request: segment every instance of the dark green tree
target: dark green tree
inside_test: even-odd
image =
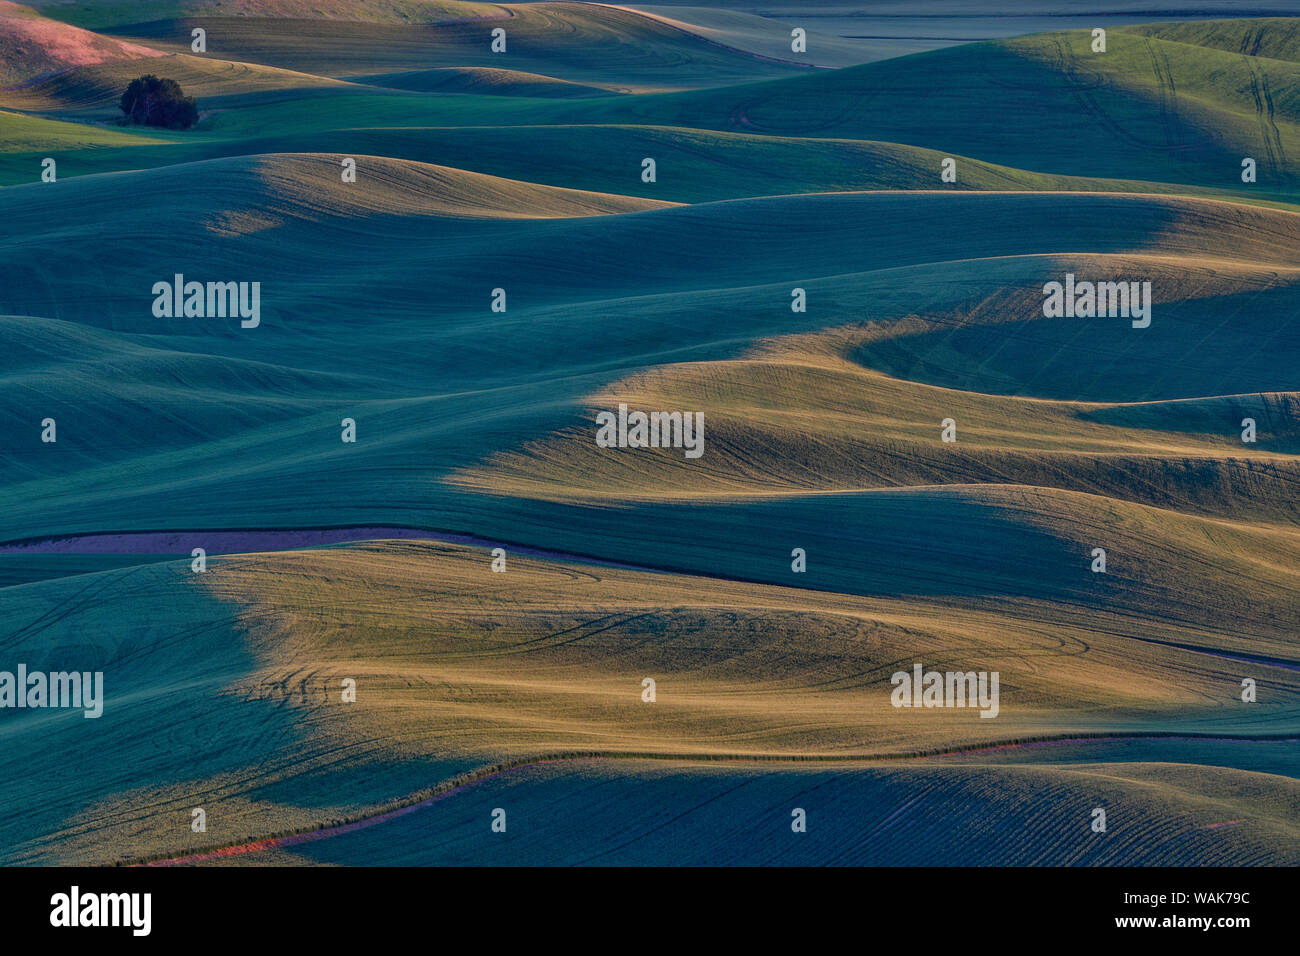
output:
[[[194,98],[185,96],[179,84],[175,80],[160,78],[151,74],[131,81],[120,100],[120,107],[127,123],[163,127],[171,129],[188,129],[196,123],[198,118],[198,109]]]

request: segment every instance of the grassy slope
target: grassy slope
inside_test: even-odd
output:
[[[1261,193],[1286,196],[1294,181],[1294,72],[1280,40],[1270,60],[1237,55],[1232,24],[1219,33],[1114,31],[1106,60],[1089,59],[1077,34],[1022,39],[733,89],[572,101],[365,91],[262,68],[178,56],[220,111],[199,130],[154,146],[125,131],[59,160],[69,175],[248,152],[323,151],[331,155],[234,158],[4,190],[6,287],[0,291],[4,461],[0,484],[6,538],[77,530],[393,522],[445,528],[699,574],[692,578],[511,558],[511,573],[490,575],[483,551],[405,543],[222,559],[200,580],[181,561],[3,588],[8,650],[27,662],[102,661],[118,697],[91,734],[78,714],[27,715],[5,728],[13,768],[51,747],[87,770],[41,792],[41,812],[3,831],[10,861],[111,859],[231,842],[364,814],[484,763],[562,749],[705,754],[880,753],[1054,732],[1296,733],[1296,606],[1294,214],[1186,199],[1103,195],[826,195],[659,208],[630,194],[689,201],[806,190],[931,186],[940,156],[962,157],[960,188],[1092,188],[1064,173],[1233,188],[1243,149],[1261,158]],[[1011,769],[949,765],[853,770],[826,812],[888,816],[903,786],[979,834],[986,814],[1026,813],[1015,794],[1047,791],[1024,854],[971,849],[977,862],[1294,862],[1296,769],[1266,744],[1194,741],[1104,746],[1066,765]],[[597,38],[624,87],[713,86],[756,72],[733,54],[652,29],[633,56],[625,37],[649,21],[548,3],[511,21],[511,62],[486,55],[484,22],[443,30],[446,65],[519,69],[585,82],[612,74],[578,55]],[[341,74],[419,69],[420,30],[228,21],[213,26],[213,53]],[[710,454],[695,466],[667,453],[614,458],[590,447],[590,411],[622,398],[707,411]],[[1069,270],[1155,279],[1154,327],[1035,320],[1041,282]],[[887,672],[915,661],[1003,671],[1003,717],[889,709]],[[564,832],[490,852],[470,840],[481,808],[425,854],[402,855],[428,818],[293,857],[431,862],[470,858],[552,863]],[[264,328],[152,318],[148,287],[171,274],[264,281]],[[93,119],[116,75],[93,66],[23,94]],[[824,781],[776,773],[738,813],[770,813],[787,833],[787,801]],[[930,844],[880,838],[882,822],[840,860],[921,863]],[[591,786],[625,795],[590,806],[598,831],[637,806],[625,796],[659,772],[638,767]],[[1089,844],[1085,819],[1099,792],[1144,825]],[[668,785],[706,800],[733,777],[677,766]],[[623,861],[675,858],[650,825],[615,853]],[[100,130],[23,118],[30,134],[75,146]],[[573,779],[529,773],[514,798],[525,811]],[[13,771],[3,804],[31,807],[39,781]],[[355,712],[332,703],[344,668],[365,688]],[[662,193],[635,179],[641,155],[661,155]],[[186,22],[126,29],[176,47]],[[1233,436],[1243,413],[1261,418],[1260,446],[1244,447]],[[337,155],[358,155],[362,189],[337,182]],[[639,678],[665,673],[655,710],[639,703]],[[60,444],[40,446],[35,422],[56,413]],[[587,193],[528,184],[538,166]],[[444,168],[470,156],[509,182]],[[16,152],[9,182],[32,179],[34,153]],[[1238,702],[1241,676],[1260,679],[1261,705]],[[343,415],[361,421],[360,445],[337,442]],[[957,447],[937,443],[939,418],[959,419]],[[510,313],[489,313],[487,291],[508,285]],[[211,833],[188,832],[191,806],[209,808]],[[1109,549],[1109,575],[1088,572],[1090,547]],[[810,289],[810,312],[789,312],[792,285]],[[541,52],[561,20],[582,33]],[[809,549],[808,574],[789,573],[793,546]],[[166,270],[139,254],[169,239]],[[49,573],[91,567],[45,560]],[[161,744],[138,726],[170,727]]]
[[[1087,32],[1077,31],[974,44],[850,68],[720,90],[703,90],[640,100],[619,111],[622,120],[785,135],[881,140],[948,150],[1004,165],[1060,174],[1102,176],[1232,187],[1239,183],[1241,156],[1251,155],[1260,160],[1260,181],[1295,184],[1298,151],[1295,94],[1300,73],[1292,62],[1246,57],[1117,29],[1110,34],[1107,54],[1091,54]],[[1265,85],[1275,105],[1271,118],[1260,110]]]
[[[120,60],[145,61],[161,56],[160,52],[146,46],[124,42],[42,17],[29,7],[6,0],[0,0],[0,87],[15,85],[57,70]]]
[[[285,92],[348,88],[348,83],[277,68],[185,54],[169,54],[142,67],[138,61],[119,61],[61,71],[0,92],[0,102],[11,108],[80,120],[86,125],[115,123],[120,116],[118,105],[122,92],[131,80],[148,71],[178,81],[186,93],[201,98],[202,114],[224,107],[210,101],[213,96],[244,96],[260,94],[283,98]],[[169,142],[185,143],[190,138],[181,133],[172,133]],[[121,128],[123,135],[139,136],[149,131]]]
[[[1248,20],[1175,23],[1158,23],[1131,28],[1127,31],[1153,37],[1251,57],[1300,62],[1300,24],[1294,18],[1255,18]]]
[[[1115,612],[1096,606],[1074,626],[1047,626],[1011,613],[880,598],[866,600],[701,578],[675,577],[512,555],[507,573],[493,575],[483,549],[414,541],[216,559],[201,579],[182,561],[4,589],[7,653],[51,669],[91,653],[104,671],[112,706],[88,728],[80,714],[37,714],[8,722],[4,761],[20,766],[51,741],[81,769],[52,789],[29,775],[14,774],[5,802],[22,807],[36,785],[46,794],[40,818],[9,824],[7,860],[110,860],[226,843],[362,814],[476,766],[552,752],[787,755],[897,754],[1033,736],[1134,731],[1247,735],[1295,732],[1298,694],[1286,671],[1254,664],[1263,703],[1248,708],[1235,699],[1242,664],[1107,632]],[[889,707],[889,674],[919,658],[930,666],[1001,670],[1003,712],[993,721],[955,710],[915,713]],[[1293,812],[1270,821],[1281,839],[1272,860],[1295,838]],[[185,824],[195,804],[208,810],[211,831],[196,837]],[[339,704],[336,687],[345,675],[358,679],[358,704]],[[1144,758],[1187,757],[1187,745],[1152,743]],[[937,792],[966,786],[963,773],[934,770]],[[659,700],[652,706],[640,701],[641,677],[656,676]],[[139,736],[137,727],[166,713],[164,738]],[[1223,770],[1224,793],[1239,800],[1244,779]],[[121,616],[138,623],[126,634],[94,622]],[[1270,815],[1257,801],[1247,815],[1266,826]],[[1243,752],[1223,763],[1251,768],[1255,759]],[[243,742],[237,753],[222,746],[234,734]]]
[[[360,20],[385,23],[438,22],[479,18],[498,19],[506,16],[501,5],[471,0],[150,0],[147,12],[154,16],[178,17],[185,16],[307,19],[314,18],[345,21]],[[95,30],[139,22],[142,6],[134,0],[27,0],[25,5],[37,9],[47,16]]]
[[[439,67],[437,68],[350,78],[354,82],[386,88],[428,93],[449,93],[527,97],[556,97],[560,98],[607,95],[610,91],[604,87],[587,85],[518,70],[489,67]]]
[[[962,47],[852,68],[712,90],[564,103],[550,98],[413,95],[400,91],[301,90],[283,102],[288,78],[216,85],[223,74],[214,71],[206,94],[217,114],[187,140],[192,150],[137,151],[93,158],[77,172],[197,159],[233,151],[354,151],[359,127],[391,144],[397,155],[472,168],[510,178],[531,178],[539,168],[557,185],[648,193],[689,201],[792,191],[939,186],[937,160],[958,156],[959,188],[1089,189],[1100,177],[1217,190],[1258,198],[1289,198],[1295,191],[1295,68],[1286,61],[1246,57],[1127,30],[1113,32],[1109,53],[1092,56],[1082,33],[1054,34]],[[603,61],[643,70],[669,63],[682,86],[698,80],[682,64],[698,56],[700,77],[719,67],[710,57],[732,55],[715,47],[699,53],[678,30],[655,35],[652,21],[611,10],[554,10],[541,4],[523,17],[565,17],[578,45],[629,32],[640,36],[647,62],[612,47]],[[445,65],[522,70],[607,85],[612,74],[565,76],[563,49],[547,48],[545,65],[520,55],[467,57],[471,47],[449,39]],[[211,54],[319,70],[238,44]],[[88,80],[88,92],[73,78],[63,80],[70,105],[104,99],[103,84]],[[655,155],[662,165],[659,184],[647,188],[637,176],[644,155]],[[1260,182],[1248,187],[1239,181],[1240,159],[1247,154],[1260,160]],[[429,69],[428,54],[413,60],[370,70]],[[0,169],[9,182],[26,181],[30,163]],[[380,38],[340,38],[343,47],[372,50]],[[321,30],[382,30],[381,26],[341,25],[320,21]],[[317,37],[322,60],[338,61],[329,39]],[[385,56],[402,57],[402,44],[384,41]],[[991,99],[1006,105],[996,115],[979,106]],[[261,30],[250,20],[231,24],[232,30]],[[545,35],[555,21],[535,25]],[[826,139],[821,145],[788,137]],[[1079,141],[1105,148],[1075,149]],[[806,158],[793,164],[793,149]]]
[[[117,129],[111,129],[26,115],[7,111],[0,111],[0,153],[22,153],[32,161],[40,153],[50,154],[89,148],[101,149],[119,146],[164,143],[166,139],[140,135]],[[40,180],[41,168],[37,160],[31,163],[24,181],[32,182]]]
[[[573,81],[635,89],[678,89],[738,82],[758,76],[780,76],[812,68],[772,61],[707,40],[632,11],[603,5],[547,2],[500,6],[500,16],[427,24],[378,24],[315,19],[181,17],[113,28],[113,34],[165,50],[188,51],[192,27],[201,26],[209,31],[208,50],[213,55],[333,76],[424,69],[437,66],[473,66],[516,69]],[[490,31],[497,26],[507,30],[507,52],[492,52]]]
[[[383,520],[428,525],[421,509],[453,505],[458,492],[438,480],[582,422],[568,466],[531,475],[532,497],[596,488],[606,473],[588,439],[594,393],[607,403],[640,388],[621,381],[647,365],[678,363],[653,389],[671,407],[705,408],[718,437],[766,436],[750,464],[720,450],[690,468],[652,454],[630,489],[661,481],[663,493],[855,489],[893,483],[994,481],[1043,484],[1258,520],[1291,520],[1285,491],[1295,452],[1293,428],[1266,413],[1289,399],[1244,397],[1221,406],[1167,405],[1162,435],[1099,404],[1006,403],[870,375],[853,363],[900,339],[936,367],[950,327],[997,342],[1007,355],[981,358],[982,378],[953,385],[1079,399],[1091,394],[1119,403],[1195,397],[1207,374],[1196,342],[1217,334],[1222,376],[1209,382],[1219,394],[1272,393],[1294,387],[1287,301],[1294,215],[1223,204],[1109,196],[888,194],[793,197],[590,217],[591,212],[644,207],[642,200],[587,197],[392,161],[361,162],[366,190],[336,182],[332,159],[272,156],[116,176],[110,195],[91,177],[12,190],[0,197],[26,237],[5,247],[15,285],[0,310],[17,315],[49,315],[104,331],[55,343],[61,326],[20,319],[5,323],[10,349],[65,358],[14,367],[3,429],[14,449],[6,487],[12,538],[49,530],[95,530],[154,521],[146,491],[167,487],[178,519],[193,525],[315,523],[291,500],[324,472],[345,498],[333,524],[384,513],[363,490],[373,468],[408,462],[391,479],[402,492]],[[175,239],[171,271],[204,277],[260,274],[266,260],[294,267],[265,279],[263,327],[241,331],[234,322],[154,319],[150,289],[160,277],[132,251],[165,231]],[[1035,319],[1043,274],[1135,268],[1156,276],[1158,312],[1150,330],[1101,319],[1085,335],[1068,321]],[[787,355],[711,372],[679,363],[740,359],[762,339],[836,326],[865,313],[876,325]],[[1049,349],[1060,369],[1087,368],[1086,376],[1043,383],[1014,376]],[[237,507],[210,495],[230,478],[250,487],[273,477],[286,499],[248,493]],[[78,258],[111,209],[120,239],[109,257]],[[1248,449],[1235,440],[1240,411],[1261,410],[1261,444]],[[1242,500],[1197,472],[1214,469],[1228,485],[1257,468],[1255,496]],[[56,188],[58,201],[87,212],[58,231],[42,230]],[[337,422],[348,415],[364,420],[365,442],[354,448],[337,443]],[[50,413],[62,422],[59,446],[39,445],[30,424]],[[937,444],[938,421],[954,414],[964,430],[955,455]],[[1242,327],[1232,338],[1222,333],[1223,301],[1237,301]],[[799,463],[815,454],[833,454],[811,489]],[[317,253],[322,244],[347,248],[355,266],[345,271]],[[508,286],[512,312],[493,314],[487,302],[497,284]],[[84,405],[87,377],[122,402]],[[789,312],[789,288],[811,289],[810,312]],[[789,235],[827,250],[813,269]],[[597,248],[593,269],[574,265],[566,249]],[[776,391],[788,396],[769,413],[750,397]],[[360,344],[378,364],[369,368],[344,361]],[[116,373],[91,358],[104,348],[121,355]],[[144,197],[167,196],[168,220],[160,220]],[[1084,243],[1117,259],[1061,254]],[[428,242],[455,253],[429,263]],[[1194,255],[1205,264],[1173,266],[1168,257]],[[493,343],[502,335],[516,344],[505,354]]]
[[[562,500],[644,499],[699,500],[958,483],[1019,484],[1078,491],[1214,517],[1289,523],[1297,519],[1294,490],[1297,479],[1296,392],[1241,395],[1212,400],[1112,405],[1007,400],[915,385],[869,372],[842,360],[796,356],[673,366],[616,383],[584,399],[585,414],[573,412],[574,424],[453,476],[455,483],[490,493],[510,493]],[[648,451],[635,457],[592,445],[595,412],[622,404],[649,412],[660,409],[706,410],[709,455],[695,463],[678,453]],[[1240,421],[1252,415],[1262,430],[1256,446],[1240,442]],[[940,421],[955,419],[960,437],[954,446],[940,442]]]
[[[121,136],[112,149],[76,150],[76,140],[60,137],[48,143],[64,151],[60,158],[69,175],[161,166],[218,157],[282,152],[373,153],[464,168],[503,177],[681,202],[694,202],[807,192],[924,188],[948,191],[1025,189],[1032,190],[1147,192],[1217,196],[1257,202],[1288,201],[1291,194],[1268,189],[1244,195],[1228,189],[1193,187],[1165,183],[1048,175],[913,146],[857,140],[807,139],[673,127],[589,125],[532,126],[529,113],[540,98],[518,98],[516,86],[500,97],[524,126],[427,126],[426,122],[478,121],[481,98],[457,95],[431,103],[406,94],[377,93],[352,85],[337,98],[267,103],[280,95],[272,78],[257,74],[259,106],[240,107],[241,94],[204,101],[212,112],[199,131],[183,134],[114,129]],[[20,140],[0,160],[0,181],[12,186],[32,181],[43,153]],[[78,79],[69,101],[104,100],[114,87]],[[962,178],[947,185],[939,179],[942,159],[955,157]],[[649,156],[659,165],[656,183],[641,181],[642,159]],[[102,136],[100,128],[80,123],[66,128],[88,139]],[[27,96],[45,98],[45,89],[29,91]]]
[[[348,864],[362,858],[380,865],[828,865],[1094,865],[1175,865],[1293,864],[1300,856],[1295,833],[1295,780],[1162,764],[1125,766],[953,767],[942,764],[812,770],[577,761],[512,771],[453,795],[427,809],[366,830],[285,849],[235,858],[231,862]],[[1096,805],[1107,809],[1108,833],[1094,834],[1087,826]],[[508,832],[491,833],[489,812],[496,807],[508,808]],[[791,833],[791,810],[797,806],[807,812],[807,833]]]
[[[879,58],[863,42],[842,38],[831,28],[824,28],[819,18],[802,19],[796,15],[780,19],[740,11],[721,9],[704,4],[686,9],[639,4],[620,4],[668,23],[680,30],[696,34],[716,43],[748,51],[764,57],[811,64],[828,68],[840,68]],[[792,29],[797,26],[806,31],[806,53],[792,52]]]

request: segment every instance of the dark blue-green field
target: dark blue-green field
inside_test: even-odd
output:
[[[939,3],[931,13],[827,3],[496,4],[447,0],[170,0],[91,3],[32,0],[0,8],[0,671],[102,671],[104,714],[8,706],[0,676],[0,862],[414,865],[1296,865],[1300,852],[1300,18],[1231,18],[1209,1],[1090,14],[1068,4]],[[705,451],[598,446],[595,416],[620,408],[703,413]],[[1001,675],[999,709],[893,707],[891,677],[914,667]],[[1150,286],[1149,326],[1122,316],[1045,316],[1044,285],[1066,278]],[[174,78],[199,107],[191,130],[124,124],[117,102],[132,78]],[[257,318],[159,309],[155,285],[257,282]]]

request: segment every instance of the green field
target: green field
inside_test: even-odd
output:
[[[40,1],[0,10],[0,614],[0,669],[103,671],[105,714],[0,709],[0,863],[27,864],[161,861],[244,864],[1295,865],[1300,859],[1300,381],[1300,30],[1290,18],[1117,23],[1097,54],[1085,28],[934,43],[819,20],[806,61],[790,50],[786,7],[368,0],[106,3]],[[705,453],[597,446],[595,415],[620,407],[703,412]],[[1001,674],[1000,713],[892,707],[891,674],[924,668]],[[1045,317],[1043,286],[1065,278],[1151,285],[1150,326],[1119,316]],[[116,104],[127,81],[152,71],[197,96],[201,120],[190,131],[123,126]],[[174,278],[260,283],[259,319],[157,313],[154,286]],[[488,829],[493,807],[509,808],[508,834]],[[808,833],[790,831],[794,807],[807,809]],[[189,49],[194,26],[207,29],[207,53]],[[191,571],[191,549],[208,549],[206,572]],[[303,534],[369,528],[322,543]]]

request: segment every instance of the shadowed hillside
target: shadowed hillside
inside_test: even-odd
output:
[[[200,864],[1294,865],[1300,858],[1300,511],[1300,205],[1299,33],[1289,17],[1205,21],[1206,3],[1108,19],[1105,52],[1066,5],[889,5],[464,3],[453,0],[183,0],[89,3],[0,4],[0,667],[103,674],[103,710],[0,708],[0,856],[6,864],[169,862]],[[185,132],[121,126],[118,97],[143,72],[175,80],[199,102],[200,123]],[[917,670],[951,676],[939,699],[894,697]],[[661,448],[629,441],[629,412],[663,424]],[[488,830],[491,808],[509,808],[508,834]],[[806,56],[791,48],[791,28],[808,21]],[[597,430],[604,414],[621,423],[621,442]]]
[[[39,820],[10,824],[9,861],[105,860],[104,853],[171,854],[307,825],[312,820],[350,819],[475,766],[552,753],[840,756],[902,755],[1036,736],[1193,732],[1221,739],[1295,732],[1297,691],[1286,670],[1252,665],[1274,703],[1252,710],[1232,701],[1239,664],[1230,658],[1101,631],[1106,612],[1068,629],[1018,621],[1002,612],[926,608],[905,600],[853,600],[805,591],[660,575],[516,555],[509,572],[485,581],[486,551],[429,541],[219,559],[202,579],[180,562],[4,589],[8,650],[42,665],[89,653],[117,682],[120,706],[84,731],[79,713],[9,722],[6,760],[27,761],[30,747],[53,745],[75,756],[83,772],[46,796]],[[1002,669],[1004,711],[993,721],[969,712],[928,713],[921,725],[889,705],[889,675],[918,655],[933,663]],[[1292,857],[1294,809],[1244,811],[1283,842],[1249,852],[1270,861]],[[75,636],[116,615],[148,616],[149,627],[77,647]],[[1246,770],[1272,750],[1227,758],[1219,800],[1240,801]],[[1167,768],[1165,783],[1147,796],[1120,783],[1116,800],[1197,801]],[[205,838],[168,823],[198,801],[222,827]],[[974,781],[977,769],[954,775],[932,765],[936,797]],[[165,739],[139,738],[134,729],[163,711],[171,714]],[[339,704],[335,689],[344,675],[359,681],[356,707]],[[241,637],[218,658],[197,651],[231,629]],[[650,707],[640,700],[641,678],[657,678],[659,700]],[[1035,851],[1058,863],[1077,850],[1069,842]],[[1264,779],[1285,806],[1293,781]],[[31,797],[21,786],[8,792],[11,808]],[[220,744],[234,734],[245,742],[237,755]],[[1181,748],[1153,742],[1146,759]],[[42,739],[20,732],[34,721],[43,725]],[[258,773],[240,771],[253,756]]]

